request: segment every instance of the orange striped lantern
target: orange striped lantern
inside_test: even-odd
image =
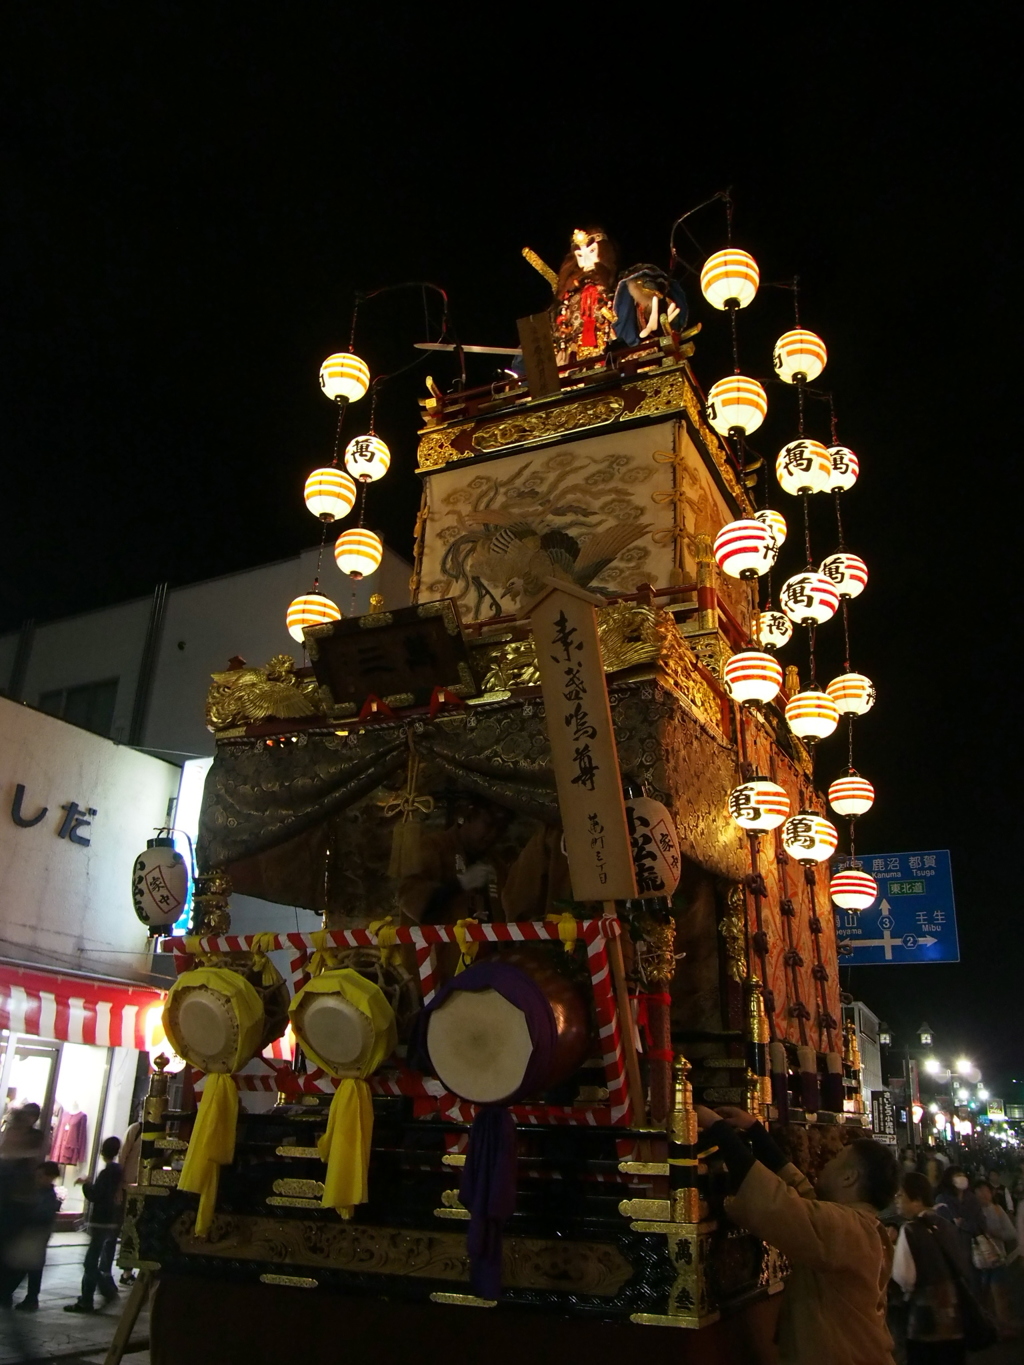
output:
[[[793,495],[824,492],[828,490],[831,476],[831,462],[827,450],[820,442],[801,438],[787,444],[778,454],[776,464],[776,477],[783,491]]]
[[[779,593],[780,604],[787,617],[796,623],[808,626],[823,624],[832,618],[839,606],[839,595],[831,580],[814,570],[808,570],[787,580]]]
[[[859,475],[859,461],[853,451],[840,445],[827,448],[831,463],[831,472],[829,486],[830,491],[846,491],[853,487]]]
[[[791,384],[800,381],[811,383],[822,373],[827,360],[827,353],[824,343],[816,334],[802,329],[795,329],[784,334],[776,343],[774,351],[774,366],[777,376],[785,382]]]
[[[783,647],[793,635],[793,625],[783,612],[771,610],[759,614],[756,635],[757,641],[763,648],[773,650]]]
[[[728,809],[731,818],[744,829],[758,833],[777,828],[783,823],[790,813],[790,800],[785,790],[780,786],[762,777],[756,777],[731,790],[728,801]]]
[[[781,514],[771,508],[765,508],[754,513],[754,519],[762,522],[770,528],[776,544],[776,553],[786,541],[788,530],[786,520]]]
[[[717,563],[724,573],[734,578],[749,579],[762,575],[774,564],[778,548],[770,527],[759,519],[741,519],[724,525],[716,536],[713,549]]]
[[[342,519],[351,511],[356,499],[356,487],[349,475],[334,466],[314,469],[306,480],[304,491],[305,504],[312,514],[327,523]]]
[[[834,732],[839,722],[839,713],[836,704],[828,694],[814,689],[807,689],[799,692],[788,701],[786,708],[786,719],[791,731],[800,738],[817,740],[826,738]]]
[[[303,632],[306,628],[341,619],[342,613],[337,605],[321,593],[315,592],[296,598],[289,606],[286,616],[287,629],[292,638],[301,643],[304,638]]]
[[[757,381],[738,375],[733,375],[717,381],[708,393],[706,411],[710,424],[720,435],[728,435],[735,429],[748,436],[761,426],[767,412],[767,399],[764,390]]]
[[[830,821],[812,811],[804,811],[787,819],[782,828],[781,839],[784,850],[805,866],[812,866],[829,858],[838,846],[838,833]]]
[[[391,460],[389,447],[379,438],[371,434],[357,437],[349,443],[345,450],[344,459],[345,466],[351,476],[362,482],[376,481],[387,473]]]
[[[856,817],[866,813],[874,804],[875,792],[871,783],[853,769],[831,783],[828,792],[828,800],[831,807],[839,816]]]
[[[364,396],[369,386],[370,375],[366,363],[352,352],[331,354],[320,367],[320,384],[325,396],[336,402],[346,403],[356,401]]]
[[[380,564],[383,553],[383,546],[379,537],[371,531],[361,528],[353,528],[341,534],[336,541],[334,551],[336,562],[340,570],[357,581],[373,573]]]
[[[783,674],[781,666],[772,655],[747,649],[734,655],[725,664],[723,670],[723,684],[730,697],[740,703],[768,703],[776,696],[782,686]]]
[[[701,272],[700,287],[705,299],[715,308],[723,311],[732,307],[743,308],[749,305],[756,295],[759,284],[759,271],[754,258],[744,251],[732,247],[715,253],[707,259]]]
[[[834,584],[841,598],[851,599],[860,595],[868,581],[868,570],[864,561],[857,556],[846,552],[839,552],[825,559],[820,566],[820,572]]]
[[[850,868],[834,874],[830,883],[830,895],[833,902],[842,909],[853,911],[867,910],[878,898],[879,892],[877,884],[873,877],[858,869]]]
[[[874,685],[867,676],[854,672],[847,672],[832,680],[827,686],[826,690],[841,714],[857,716],[866,714],[873,706],[877,695]]]

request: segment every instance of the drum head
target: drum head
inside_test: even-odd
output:
[[[493,1103],[513,1095],[522,1085],[533,1048],[526,1015],[496,990],[456,990],[430,1016],[427,1031],[427,1049],[438,1078],[454,1094],[475,1103]]]
[[[170,998],[170,1021],[181,1055],[192,1065],[205,1072],[228,1072],[232,1070],[238,1043],[239,1029],[237,1016],[228,998],[206,986],[185,987]]]
[[[308,1042],[311,1051],[338,1070],[359,1069],[368,1055],[374,1041],[374,1030],[370,1018],[339,993],[313,995],[302,1003],[294,1019],[295,1029],[301,1040]]]

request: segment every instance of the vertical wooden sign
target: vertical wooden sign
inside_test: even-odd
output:
[[[560,382],[552,335],[550,314],[545,312],[517,319],[517,325],[528,386],[532,398],[538,398],[560,392]]]
[[[545,706],[552,759],[574,899],[581,901],[606,901],[636,898],[637,889],[606,682],[599,643],[595,605],[602,600],[571,585],[548,579],[549,589],[525,609],[533,632]]]

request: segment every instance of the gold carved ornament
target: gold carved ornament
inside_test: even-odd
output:
[[[742,886],[736,885],[728,892],[727,909],[719,924],[719,930],[725,943],[726,953],[726,970],[730,979],[740,984],[746,981],[746,914],[744,893]]]
[[[206,721],[208,729],[216,733],[269,719],[291,719],[317,714],[315,679],[300,679],[295,676],[295,660],[288,654],[274,656],[263,668],[246,666],[213,674],[206,702]]]

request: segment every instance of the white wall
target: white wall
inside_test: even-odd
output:
[[[133,861],[165,819],[168,800],[178,792],[179,769],[167,762],[121,746],[21,704],[0,697],[0,955],[10,960],[128,979],[148,980],[147,935],[132,909],[130,890]],[[66,814],[60,807],[71,800],[96,812],[79,835],[90,840],[87,847],[57,835]],[[12,817],[12,804],[18,783],[26,787],[22,815],[29,819],[46,806],[46,816],[31,828],[17,827]]]

